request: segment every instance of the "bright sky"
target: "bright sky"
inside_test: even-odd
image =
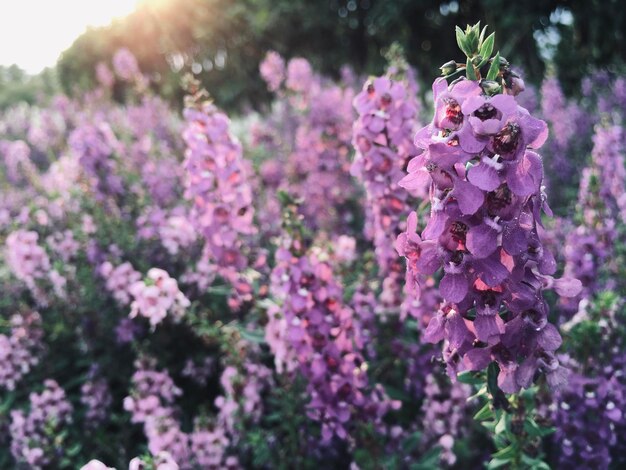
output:
[[[86,30],[88,26],[103,26],[109,24],[114,18],[126,15],[133,11],[137,0],[0,0],[0,65],[16,64],[29,73],[38,73],[45,67],[54,65],[61,52],[69,47],[78,36]]]

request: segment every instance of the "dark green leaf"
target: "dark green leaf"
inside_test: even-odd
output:
[[[486,79],[489,80],[496,80],[498,76],[500,69],[500,56],[499,52],[497,52],[493,59],[489,70]]]
[[[510,460],[506,459],[493,459],[488,463],[487,468],[488,470],[492,470],[497,469],[509,464]]]
[[[483,421],[494,417],[494,414],[492,409],[490,403],[486,403],[474,416],[473,419],[477,421]]]

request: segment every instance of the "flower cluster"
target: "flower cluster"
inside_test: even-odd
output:
[[[119,144],[109,125],[103,121],[98,123],[85,123],[73,130],[69,138],[69,146],[73,154],[78,160],[84,172],[89,179],[95,195],[98,200],[104,200],[108,197],[119,195],[124,191],[122,180],[117,172],[117,164],[114,158],[114,154]]]
[[[285,318],[287,331],[285,337],[299,364],[299,372],[308,380],[308,392],[311,397],[308,407],[308,415],[322,424],[322,439],[327,442],[334,436],[344,439],[348,437],[350,424],[362,419],[380,426],[382,418],[389,409],[396,407],[397,403],[389,400],[378,387],[368,391],[367,365],[360,352],[363,347],[359,333],[355,328],[352,309],[343,304],[341,288],[334,278],[331,266],[326,262],[322,261],[314,254],[296,256],[282,246],[277,253],[277,264],[272,274],[272,289],[275,297],[282,301],[282,313]]]
[[[44,383],[44,390],[40,393],[31,393],[29,397],[30,403],[30,409],[27,414],[20,410],[11,411],[10,433],[12,438],[11,451],[15,459],[33,469],[40,469],[59,462],[65,451],[62,431],[70,425],[72,420],[72,406],[67,400],[64,390],[60,388],[56,381],[48,379]]]
[[[184,166],[187,172],[186,197],[193,202],[191,218],[198,232],[205,236],[205,255],[216,264],[220,274],[234,286],[237,298],[233,301],[239,305],[249,294],[250,289],[246,280],[242,275],[242,271],[247,267],[248,261],[245,255],[246,237],[255,233],[256,229],[253,224],[254,210],[252,203],[252,193],[248,178],[251,170],[242,156],[242,147],[229,131],[229,121],[225,114],[219,112],[213,104],[204,102],[199,109],[189,107],[184,112],[186,125],[183,136],[186,146]]]
[[[131,82],[136,79],[141,73],[136,59],[132,52],[126,48],[119,48],[114,55],[112,61],[115,72],[122,80]]]
[[[44,248],[37,243],[39,236],[35,231],[18,230],[9,234],[6,240],[6,260],[7,264],[15,276],[26,284],[30,288],[35,287],[35,281],[47,277],[51,269],[50,260]]]
[[[279,123],[270,121],[264,124],[264,134],[270,141],[268,149],[277,148],[278,157],[284,160],[284,173],[280,176],[283,180],[279,187],[303,199],[302,209],[308,227],[316,229],[341,232],[354,216],[346,205],[355,194],[355,188],[349,173],[350,164],[349,155],[354,115],[352,105],[354,90],[330,83],[314,73],[308,61],[302,58],[293,58],[288,62],[284,87],[276,90],[278,96],[286,96],[285,106],[277,108]]]
[[[440,455],[441,463],[446,466],[453,466],[457,459],[452,449],[456,438],[460,437],[468,427],[469,417],[469,406],[468,399],[471,394],[471,387],[459,382],[447,383],[435,374],[431,373],[426,377],[425,396],[422,408],[424,419],[429,424],[423,437],[424,443],[428,448],[435,443],[439,444],[442,450]]]
[[[66,263],[72,258],[76,256],[80,248],[80,245],[74,236],[73,232],[70,230],[63,230],[65,231],[55,233],[46,238],[46,244],[57,256],[60,259]]]
[[[270,383],[271,371],[262,365],[246,361],[241,372],[234,366],[228,366],[223,370],[220,381],[224,394],[216,398],[215,404],[219,410],[218,421],[220,428],[225,430],[231,437],[236,435],[235,425],[238,414],[253,422],[257,422],[260,418],[263,410],[262,406],[261,393]]]
[[[620,217],[623,221],[626,217],[626,147],[624,143],[624,129],[620,126],[612,125],[606,127],[598,126],[593,139],[594,145],[592,153],[593,162],[598,169],[600,180],[600,196],[605,203],[609,213],[615,217]]]
[[[81,387],[81,403],[86,407],[85,418],[85,422],[88,427],[94,427],[98,426],[107,419],[110,411],[110,407],[112,403],[112,398],[109,386],[107,380],[103,377],[99,377],[97,373],[97,368],[93,368],[90,372],[90,378]]]
[[[408,218],[407,231],[398,237],[397,250],[407,261],[407,282],[416,290],[424,278],[443,268],[439,289],[444,302],[426,330],[424,338],[431,343],[446,340],[444,355],[451,375],[463,369],[482,370],[494,359],[500,368],[498,383],[505,392],[512,393],[530,385],[537,370],[545,373],[550,384],[557,387],[565,378],[554,352],[562,343],[557,329],[547,321],[548,308],[541,291],[552,286],[560,295],[575,296],[580,287],[579,281],[553,278],[556,268],[554,257],[543,245],[538,232],[541,210],[549,212],[542,187],[543,169],[541,157],[532,150],[540,148],[547,138],[547,125],[519,105],[512,94],[486,95],[476,81],[461,79],[449,86],[445,79],[437,79],[433,85],[435,112],[433,121],[417,133],[415,143],[425,151],[408,163],[408,175],[399,183],[409,191],[430,184],[431,215],[421,237],[416,233],[417,217],[414,212]]]
[[[400,263],[393,247],[394,240],[401,233],[404,222],[410,210],[407,192],[397,185],[402,178],[404,169],[409,159],[419,153],[413,142],[413,135],[416,130],[417,98],[410,95],[410,91],[403,82],[381,77],[374,80],[366,82],[360,94],[355,97],[354,104],[359,116],[354,125],[353,142],[356,152],[351,171],[365,186],[367,197],[368,236],[373,240],[380,274],[383,279],[383,293],[381,297],[383,304],[393,308],[399,306],[402,300],[402,280],[404,276],[404,268]],[[424,197],[426,187],[418,189]]]
[[[141,277],[140,273],[134,269],[131,263],[126,262],[114,267],[112,263],[106,261],[99,266],[98,271],[101,276],[105,279],[105,287],[113,296],[116,301],[121,305],[125,306],[131,304],[131,286],[140,281]]]
[[[28,312],[12,315],[10,322],[11,331],[9,335],[0,334],[0,387],[10,390],[14,390],[23,377],[38,363],[42,345],[43,332],[40,315],[36,312]]]
[[[148,441],[148,448],[151,454],[157,458],[165,453],[182,469],[204,468],[214,470],[225,468],[234,469],[239,467],[237,459],[226,452],[230,442],[225,427],[208,425],[198,418],[193,431],[189,433],[182,432],[174,401],[182,394],[181,389],[177,387],[167,373],[155,371],[149,363],[140,363],[132,379],[133,387],[130,395],[124,401],[124,408],[132,414],[131,421],[138,423],[143,423],[145,435]]]
[[[153,329],[169,314],[176,320],[180,319],[185,313],[186,308],[190,306],[190,301],[179,289],[177,281],[169,276],[167,272],[161,269],[155,268],[151,268],[148,272],[145,280],[135,282],[129,288],[129,292],[134,299],[131,305],[130,317],[133,318],[139,315],[148,318]]]
[[[567,389],[561,392],[555,404],[554,423],[556,425],[555,442],[559,451],[559,465],[563,468],[587,468],[608,469],[611,461],[610,450],[616,444],[617,438],[615,426],[624,422],[623,410],[626,406],[626,389],[614,378],[587,378],[574,373],[570,378]]]
[[[575,155],[585,155],[588,150],[588,137],[593,127],[592,115],[584,110],[578,103],[565,97],[558,80],[554,77],[544,79],[541,88],[541,111],[542,115],[549,125],[552,137],[545,147],[548,184],[551,190],[550,196],[554,197],[558,195],[562,198],[566,195],[560,194],[566,186],[563,183],[576,177],[576,168],[583,163],[575,160]],[[580,151],[576,153],[572,151],[575,147]]]
[[[269,51],[260,65],[260,75],[267,84],[269,91],[277,91],[285,78],[285,63],[283,58],[279,54],[274,51]]]
[[[186,208],[178,206],[170,210],[165,210],[158,207],[149,207],[137,220],[138,232],[138,236],[145,239],[157,238],[168,252],[172,255],[177,255],[182,251],[193,245],[197,238],[196,232],[192,224],[189,223],[189,219]]]

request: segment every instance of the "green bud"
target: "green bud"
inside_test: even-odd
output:
[[[487,95],[492,96],[501,92],[501,85],[496,82],[497,81],[491,80],[481,80],[480,85],[483,90]]]
[[[457,70],[457,66],[456,61],[452,60],[447,62],[440,67],[443,76],[449,75],[453,73]]]
[[[472,56],[478,52],[478,42],[480,38],[480,22],[471,27],[468,26],[468,30],[465,34],[465,38],[467,46],[469,50],[469,55]]]

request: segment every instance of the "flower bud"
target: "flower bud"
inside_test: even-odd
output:
[[[455,61],[454,60],[450,60],[444,64],[440,67],[441,71],[441,74],[444,76],[449,75],[453,73],[457,70],[457,65]]]
[[[484,92],[488,95],[492,96],[501,92],[501,85],[496,82],[497,81],[491,80],[483,80],[479,83]]]
[[[505,94],[516,96],[517,95],[525,90],[525,84],[522,78],[514,74],[512,74],[505,82]]]

